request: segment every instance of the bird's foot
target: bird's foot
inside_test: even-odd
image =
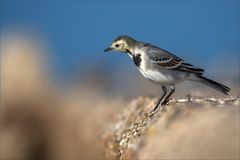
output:
[[[166,104],[160,104],[156,106],[155,107],[154,109],[150,111],[149,116],[150,117],[151,117],[156,114],[159,110],[162,112],[166,112],[167,111],[167,107]]]
[[[170,99],[167,100],[161,103],[161,105],[166,106],[170,103]]]

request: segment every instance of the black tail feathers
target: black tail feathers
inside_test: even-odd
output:
[[[209,79],[200,75],[196,76],[199,78],[198,81],[208,86],[213,88],[222,93],[226,95],[228,95],[228,91],[229,93],[231,89],[228,87],[224,85]]]

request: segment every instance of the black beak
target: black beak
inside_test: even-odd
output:
[[[108,47],[108,48],[103,51],[105,52],[113,50],[111,47]]]

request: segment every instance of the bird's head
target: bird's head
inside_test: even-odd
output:
[[[125,52],[129,52],[128,53],[132,51],[130,50],[132,50],[134,46],[137,41],[134,39],[128,36],[124,35],[122,36],[120,36],[115,39],[112,43],[111,46],[104,50],[104,52],[111,51]]]

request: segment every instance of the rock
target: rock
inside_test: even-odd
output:
[[[152,110],[157,99],[145,97],[141,97],[131,102],[128,106],[124,108],[123,112],[119,114],[118,120],[109,126],[103,136],[105,157],[107,159],[117,159],[121,160],[136,159],[190,159],[214,157],[216,160],[219,156],[222,159],[239,159],[239,115],[240,111],[238,106],[239,106],[240,97],[230,97],[218,99],[213,97],[208,99],[194,98],[183,98],[171,100],[166,108],[163,107],[159,109],[153,114],[149,114],[151,110]]]

